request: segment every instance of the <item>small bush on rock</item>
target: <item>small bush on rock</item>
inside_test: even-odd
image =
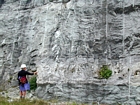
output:
[[[30,89],[33,90],[35,90],[37,87],[36,79],[37,81],[36,76],[33,76],[29,81],[30,85]]]
[[[99,77],[102,78],[107,79],[112,75],[112,71],[109,69],[107,65],[103,65],[99,71]]]

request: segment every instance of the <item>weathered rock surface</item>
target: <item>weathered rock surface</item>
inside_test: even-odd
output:
[[[84,102],[89,103],[93,102],[102,103],[107,103],[110,105],[122,104],[126,103],[124,104],[136,105],[140,104],[140,99],[139,101],[140,96],[139,95],[140,87],[131,86],[131,88],[129,91],[128,87],[130,86],[126,85],[117,85],[119,86],[113,85],[99,85],[88,83],[83,84],[81,83],[74,84],[70,83],[67,83],[63,84],[47,84],[47,86],[43,85],[40,85],[36,91],[36,95],[40,98],[47,100],[54,98],[55,95],[55,98],[61,101],[69,101],[71,100],[79,102]],[[131,90],[131,94],[130,92]]]
[[[116,85],[120,85],[129,84],[132,86],[139,86],[140,80],[138,75],[140,71],[140,12],[140,0],[19,0],[0,0],[0,79],[3,81],[15,80],[15,73],[19,71],[19,67],[22,63],[26,63],[29,69],[38,71],[38,77],[37,82],[41,87],[41,84],[48,86],[48,83],[54,84],[53,83],[63,84],[68,83],[88,83],[102,85],[100,84]],[[98,71],[102,65],[108,65],[113,72],[113,74],[104,84],[103,80],[98,79]],[[41,93],[44,95],[45,91]],[[140,97],[139,95],[134,97]]]

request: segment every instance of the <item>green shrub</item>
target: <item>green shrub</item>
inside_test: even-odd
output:
[[[33,76],[29,81],[30,85],[30,89],[33,90],[35,90],[37,87],[36,79],[37,81],[36,76]]]
[[[73,102],[72,105],[79,105],[75,102]]]
[[[102,78],[107,79],[112,75],[112,71],[109,69],[107,65],[103,65],[99,71],[99,77]]]

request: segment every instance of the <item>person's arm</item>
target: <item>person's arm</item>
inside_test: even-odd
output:
[[[34,73],[29,73],[31,72],[26,71],[26,75],[34,75]]]

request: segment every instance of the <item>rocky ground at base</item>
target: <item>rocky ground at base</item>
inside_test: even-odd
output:
[[[20,99],[19,92],[19,87],[14,87],[16,88],[9,88],[9,89],[5,91],[1,91],[0,94],[0,96],[4,97],[9,101],[7,102],[12,102],[17,100]],[[98,105],[98,103],[95,102],[86,104],[87,103],[83,103],[71,102],[58,102],[57,100],[53,100],[49,102],[46,102],[50,105]],[[28,99],[32,101],[33,100],[40,100],[35,96],[35,92],[33,91],[27,91],[26,95],[26,99]],[[99,104],[101,105],[106,105],[104,104]]]
[[[20,93],[19,88],[20,87],[16,87],[14,88],[9,88],[9,89],[5,91],[1,91],[0,94],[2,96],[6,98],[13,99],[13,100],[16,99],[20,99],[19,93],[20,95],[19,91]],[[33,99],[31,100],[36,99],[38,98],[33,94],[36,94],[32,91],[27,91],[26,96],[27,99]]]

